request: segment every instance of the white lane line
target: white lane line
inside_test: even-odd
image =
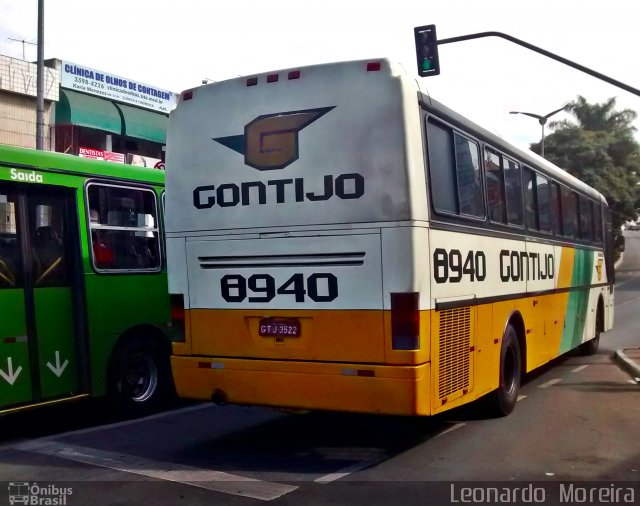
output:
[[[570,372],[575,373],[576,373],[581,371],[585,369],[590,365],[588,364],[584,365],[582,365],[575,368]]]
[[[44,442],[54,440],[113,429],[135,424],[182,414],[209,408],[213,410],[217,406],[209,402],[195,405],[155,414],[140,418],[91,427],[55,434],[34,439],[31,441]]]
[[[314,480],[315,483],[323,484],[327,484],[342,478],[348,475],[374,465],[384,460],[384,457],[377,457],[355,463],[336,472],[328,474]]]
[[[554,378],[556,379],[552,379],[538,386],[538,388],[547,388],[562,381],[562,379],[558,378]]]
[[[100,450],[81,446],[54,442],[40,442],[25,443],[14,445],[16,449],[23,451],[51,456],[142,476],[189,485],[209,490],[267,501],[278,498],[297,489],[299,487],[264,481],[218,471],[193,467],[170,462],[165,462],[134,456]]]
[[[458,423],[442,432],[438,433],[434,438],[440,437],[455,430],[459,429],[465,426],[467,424],[465,423]]]
[[[637,379],[629,379],[628,382],[635,385],[639,383],[639,380]]]
[[[528,396],[524,395],[519,395],[517,399],[517,401],[520,401],[526,398]]]

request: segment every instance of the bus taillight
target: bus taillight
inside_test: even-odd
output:
[[[178,329],[184,330],[185,325],[184,294],[170,294],[171,314],[171,319],[172,327]]]
[[[419,293],[415,292],[408,292],[404,293],[391,293],[391,314],[392,348],[395,350],[416,350],[420,347],[419,324]]]

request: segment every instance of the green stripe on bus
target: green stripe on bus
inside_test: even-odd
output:
[[[587,316],[589,297],[589,288],[577,290],[570,293],[566,311],[565,322],[565,326],[562,337],[560,353],[564,353],[576,347],[581,343]],[[575,253],[572,277],[571,286],[585,286],[591,284],[595,256],[593,251],[576,249]]]

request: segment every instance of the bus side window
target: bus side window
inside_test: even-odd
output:
[[[477,143],[455,132],[454,133],[455,155],[457,182],[458,197],[460,205],[460,213],[476,217],[484,217],[484,206],[481,179],[479,156],[479,147]]]
[[[485,168],[486,188],[489,216],[490,220],[495,223],[506,223],[506,210],[504,197],[505,193],[504,184],[504,179],[500,155],[489,148],[485,148]]]
[[[540,231],[549,233],[552,231],[551,208],[551,194],[549,184],[549,180],[545,177],[535,172],[537,191],[536,189],[538,216],[538,220]]]
[[[525,166],[524,177],[525,205],[526,219],[526,223],[529,230],[539,230],[537,200],[536,192],[537,190],[537,186],[535,180],[535,173],[529,168]]]
[[[507,213],[507,220],[509,224],[523,226],[523,204],[522,181],[520,164],[503,156],[503,167],[505,182],[506,205]]]
[[[573,191],[563,186],[561,188],[561,194],[563,218],[564,236],[572,238],[577,237],[577,196]]]
[[[92,250],[94,266],[99,270],[111,271],[160,270],[161,264],[156,192],[150,189],[122,187],[114,185],[91,183],[88,188],[90,227],[93,246]]]
[[[597,243],[601,243],[603,238],[602,220],[602,216],[601,207],[600,203],[595,202],[593,203],[594,209],[594,239]]]
[[[5,288],[13,288],[21,286],[22,282],[22,271],[20,241],[16,224],[17,210],[17,197],[5,194],[0,194],[0,289]]]
[[[552,213],[553,229],[556,235],[562,235],[562,215],[560,195],[560,190],[559,185],[555,182],[553,182],[551,188],[552,192],[551,194],[552,204],[550,207]]]
[[[584,240],[591,241],[593,238],[593,209],[591,201],[582,195],[579,198],[579,212],[580,234],[580,238]]]

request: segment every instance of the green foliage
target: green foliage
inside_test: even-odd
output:
[[[589,104],[584,97],[579,96],[576,100],[568,104],[567,109],[574,117],[574,121],[565,120],[549,124],[555,131],[545,138],[545,158],[600,191],[606,198],[613,212],[614,227],[618,226],[627,219],[636,219],[640,205],[640,146],[634,137],[635,129],[631,123],[637,118],[636,112],[628,109],[615,111],[615,98],[611,98],[603,103]],[[532,151],[540,154],[541,143],[535,143],[530,146]]]

